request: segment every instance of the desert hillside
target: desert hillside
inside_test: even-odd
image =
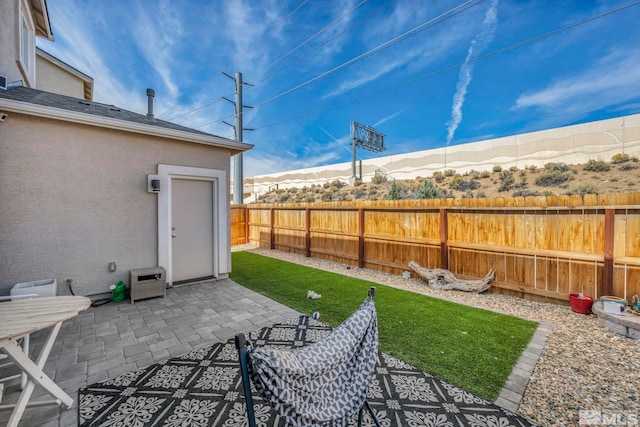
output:
[[[485,198],[577,194],[604,194],[640,191],[640,164],[637,158],[621,153],[613,156],[609,162],[598,160],[590,160],[585,164],[568,165],[564,163],[547,163],[543,168],[532,166],[521,169],[516,168],[504,169],[498,165],[487,171],[472,171],[461,175],[452,169],[435,173],[429,177],[418,177],[408,180],[393,180],[383,174],[378,174],[369,182],[356,181],[353,186],[345,182],[339,181],[301,188],[279,188],[262,195],[258,199],[258,203],[302,203],[363,200],[389,200],[443,198]]]

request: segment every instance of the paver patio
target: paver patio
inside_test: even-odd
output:
[[[296,311],[237,284],[228,279],[167,289],[166,297],[141,300],[132,305],[127,301],[90,308],[75,318],[64,323],[44,370],[59,385],[75,400],[73,408],[67,410],[52,406],[28,408],[19,426],[67,427],[77,425],[77,404],[78,390],[82,387],[127,373],[217,342],[223,342],[234,336],[237,331],[255,331],[301,315]],[[545,324],[537,333],[512,374],[496,403],[512,411],[516,410],[527,380],[544,345],[548,329]],[[45,331],[32,335],[31,354],[38,354]],[[2,403],[11,403],[17,400],[18,392],[9,390],[5,395]],[[6,423],[11,411],[0,411],[0,425]],[[35,398],[43,397],[43,390],[36,388]]]
[[[90,308],[75,318],[64,323],[44,370],[66,392],[76,400],[78,388],[130,371],[146,367],[152,364],[231,337],[239,330],[251,332],[300,315],[296,311],[241,286],[228,279],[168,289],[166,297],[141,300],[132,305],[128,301]],[[65,427],[77,425],[77,401],[71,409],[67,410],[52,406],[27,408],[20,424],[21,427]],[[32,334],[31,344],[32,354],[38,354],[44,333]],[[10,390],[5,393],[2,404],[16,402],[19,393]],[[4,425],[8,420],[11,410],[0,411],[0,425]],[[34,394],[36,400],[43,395],[43,389],[37,388]]]

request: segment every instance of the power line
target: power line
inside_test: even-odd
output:
[[[467,1],[431,19],[392,39],[387,41],[352,59],[305,82],[283,92],[261,103],[257,104],[257,107],[265,105],[322,79],[360,61],[380,52],[385,49],[394,45],[433,26],[445,21],[456,15],[476,6],[485,0],[467,0]],[[468,3],[472,3],[476,1],[478,2],[467,7]]]
[[[388,7],[397,0],[391,0],[389,1],[360,20],[339,33],[320,44],[311,50],[293,60],[282,67],[271,73],[262,79],[255,83],[258,84],[267,80],[276,75],[285,69],[301,60],[312,53],[313,53],[344,34],[357,27],[370,18]]]
[[[327,44],[354,28],[362,24],[362,23],[389,6],[397,0],[391,0],[386,3],[353,25],[322,43],[313,49],[302,55],[275,71],[256,83],[257,84],[262,82],[272,77]],[[316,36],[328,28],[336,22],[360,6],[365,0],[364,1],[345,13],[311,37],[268,66],[261,71],[265,71]],[[233,115],[229,115],[217,120],[206,123],[197,127],[199,129],[218,123],[222,122]]]
[[[479,0],[478,3],[463,8],[438,22],[432,23],[437,19],[462,7],[477,0],[469,0],[461,4],[436,17],[431,19],[396,37],[378,46],[351,60],[344,63],[339,66],[312,79],[269,100],[259,104],[256,107],[264,105],[276,99],[321,79],[345,67],[374,54],[428,28],[430,24],[436,25],[483,2],[485,0]],[[330,39],[310,52],[313,52],[323,45],[329,42],[355,27],[387,7],[397,0],[391,0],[385,4],[336,36]],[[233,115],[230,115],[197,127],[200,129],[213,124],[222,122]],[[262,82],[292,64],[293,62],[258,82]],[[304,114],[295,118],[306,116]],[[295,60],[297,61],[305,55],[304,55]],[[395,42],[392,44],[388,43]]]
[[[233,93],[236,95],[236,100],[235,102],[228,99],[230,95],[223,97],[219,98],[216,102],[222,99],[229,101],[235,105],[235,109],[234,113],[226,116],[220,119],[205,123],[196,128],[201,129],[216,123],[224,123],[231,126],[230,124],[225,121],[228,118],[236,116],[236,118],[243,115],[243,107],[251,108],[253,109],[255,107],[242,105],[238,105],[238,90],[236,87],[236,92]],[[239,78],[241,82],[241,73],[235,73],[237,75],[234,77],[224,72],[221,73],[235,81]],[[243,84],[253,88],[253,84],[248,83],[244,82]],[[237,128],[235,134],[237,138]],[[244,129],[247,130],[254,130],[252,129]],[[238,74],[240,75],[238,78]],[[239,97],[242,98],[242,96]]]
[[[363,0],[357,4],[349,10],[345,12],[313,35],[305,40],[289,51],[280,57],[264,68],[257,74],[255,78],[259,77],[265,73],[269,69],[274,66],[300,48],[305,45],[318,36],[327,30],[332,26],[341,20],[346,16],[352,13],[368,1],[369,0]]]
[[[213,121],[208,122],[204,124],[197,126],[196,129],[202,129],[212,125],[215,124],[224,122],[225,120],[229,118],[234,117],[235,113],[234,113]]]
[[[159,118],[163,116],[168,112],[172,110],[179,103],[178,101],[186,96],[203,87],[221,74],[220,72],[215,74],[210,78],[204,82],[185,93],[179,96],[174,104],[173,104],[160,114],[157,117]],[[169,119],[166,120],[172,120],[173,118]]]
[[[343,101],[311,112],[305,113],[267,125],[256,127],[255,130],[258,130],[274,126],[304,117],[326,111],[345,105],[354,103],[392,90],[397,89],[424,79],[450,71],[459,68],[463,65],[477,62],[536,41],[546,38],[559,33],[591,22],[596,20],[632,7],[639,5],[640,1],[632,3],[610,11],[560,28],[505,47],[451,66],[440,69],[393,85],[389,85],[378,90]]]
[[[299,5],[288,14],[271,27],[268,31],[266,31],[263,35],[255,44],[256,47],[262,43],[267,37],[270,34],[283,25],[285,21],[301,8],[305,4],[309,1],[307,0],[303,0]],[[216,77],[224,73],[218,72],[213,76],[203,83],[195,87],[186,93],[181,95],[178,100],[190,94],[206,85]],[[176,102],[160,114],[158,117],[161,117],[174,108],[180,102]],[[167,120],[173,120],[178,117],[181,117],[192,112],[198,111],[202,109],[202,107],[200,107],[195,110],[192,110],[180,115],[173,117]],[[221,99],[219,97],[217,100],[211,103],[206,105],[205,107],[217,102]],[[243,52],[242,56],[246,56],[247,52]],[[226,97],[233,95],[234,94],[228,95]]]
[[[180,121],[183,122],[197,112],[202,110],[218,102],[225,97],[221,97],[213,101],[203,105],[197,108],[178,115],[171,118],[172,119],[166,119],[169,121],[173,121],[181,117],[186,116]],[[177,123],[179,122],[175,122],[173,123]]]
[[[295,59],[284,66],[273,72],[261,80],[259,80],[256,84],[263,82],[277,74],[312,53],[361,24],[376,14],[388,7],[397,0],[391,0],[386,3],[343,31],[339,33],[317,46],[313,49]],[[332,25],[359,7],[368,0],[364,0],[362,2],[343,14],[338,18],[318,32],[313,36],[294,48],[270,65],[264,68],[260,73],[267,70],[306,43],[324,31]],[[229,115],[217,120],[206,123],[197,127],[197,129],[201,129],[210,125],[223,122],[226,119],[233,116]],[[194,110],[191,110],[177,117],[188,114]],[[262,74],[258,74],[258,77]]]
[[[278,28],[282,26],[286,20],[296,12],[309,1],[305,0],[301,3],[293,10],[287,15],[283,18],[277,23],[273,26],[257,41],[255,45],[256,47],[266,39],[266,37],[276,30]]]

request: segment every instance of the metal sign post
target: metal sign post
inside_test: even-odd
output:
[[[350,184],[353,185],[353,184],[357,178],[356,167],[356,146],[374,152],[382,152],[386,150],[385,139],[385,135],[377,131],[372,127],[359,124],[355,122],[351,122],[352,156],[352,175]]]

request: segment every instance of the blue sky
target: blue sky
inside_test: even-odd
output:
[[[626,115],[640,113],[640,4],[555,34],[494,54],[504,48],[634,3],[629,1],[552,0],[433,0],[172,0],[55,0],[47,3],[56,42],[38,40],[38,46],[94,78],[94,100],[146,114],[146,87],[155,88],[155,117],[233,139],[233,129],[219,121],[223,119],[233,124],[233,105],[220,97],[233,98],[234,82],[219,72],[242,72],[245,81],[254,85],[244,89],[244,104],[256,107],[244,111],[244,126],[257,130],[244,132],[244,140],[256,146],[243,156],[245,177],[255,175],[351,161],[349,122],[354,121],[373,127],[386,135],[387,152],[377,154],[358,149],[358,158],[410,152]]]

